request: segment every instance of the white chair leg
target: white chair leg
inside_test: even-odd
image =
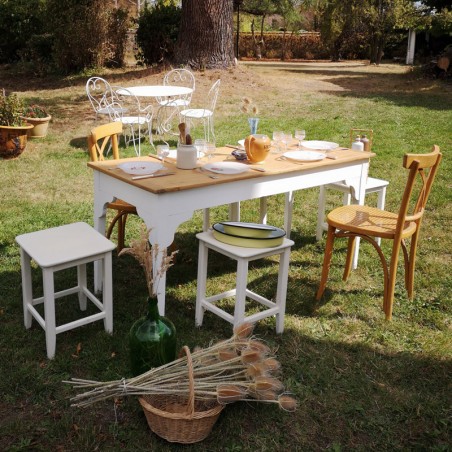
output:
[[[234,311],[234,326],[241,324],[244,320],[245,316],[246,288],[247,288],[248,264],[248,261],[244,259],[238,259],[237,263],[236,286],[235,306]]]
[[[85,311],[87,307],[87,299],[86,295],[84,291],[87,287],[86,266],[86,264],[82,264],[77,266],[77,278],[79,291],[78,292],[79,306],[81,311]]]
[[[113,304],[112,271],[112,254],[113,253],[109,252],[105,254],[103,261],[103,279],[104,283],[103,288],[103,307],[105,314],[104,325],[105,331],[111,334],[113,331]]]
[[[29,329],[32,325],[32,316],[28,308],[28,304],[32,304],[33,300],[32,282],[31,273],[31,258],[21,247],[20,252],[21,259],[22,279],[23,307],[24,323],[26,329]]]
[[[237,202],[229,204],[229,217],[231,221],[240,221],[240,202]]]
[[[290,258],[290,247],[285,249],[283,253],[281,253],[280,258],[278,278],[277,292],[276,297],[276,303],[278,307],[278,313],[276,316],[276,330],[277,334],[281,334],[284,329],[284,323],[286,302],[288,279],[288,273]]]
[[[198,263],[197,286],[196,307],[195,318],[195,322],[196,326],[201,326],[203,322],[204,310],[202,305],[202,301],[205,300],[206,294],[207,266],[208,268],[208,248],[200,239],[199,244]]]
[[[203,230],[204,232],[208,230],[210,226],[210,210],[209,208],[205,208],[203,211]]]
[[[56,331],[55,310],[54,279],[53,270],[43,269],[43,282],[44,304],[45,326],[45,331],[47,355],[49,359],[53,359],[55,354],[56,344]]]

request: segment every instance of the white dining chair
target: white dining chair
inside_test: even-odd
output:
[[[126,146],[132,142],[137,156],[141,156],[141,142],[144,133],[147,133],[150,141],[152,144],[152,131],[153,109],[152,105],[147,105],[146,107],[142,107],[138,98],[126,88],[115,86],[111,88],[113,93],[111,103],[109,104],[110,118],[113,121],[122,123],[124,127],[123,133]]]
[[[180,69],[174,69],[166,73],[163,80],[163,86],[180,86],[190,88],[192,91],[186,94],[174,97],[168,98],[165,97],[156,99],[161,107],[172,107],[185,108],[189,106],[191,102],[193,93],[195,90],[196,83],[194,74],[187,69],[182,68]]]
[[[214,113],[219,93],[220,85],[221,82],[219,78],[211,87],[208,93],[205,108],[199,108],[185,109],[180,112],[181,119],[182,121],[191,123],[195,120],[201,120],[204,128],[204,137],[208,142],[215,141],[214,124]]]
[[[113,107],[119,110],[123,109],[119,106],[112,107],[113,98],[114,94],[111,85],[104,79],[100,77],[92,77],[88,79],[85,87],[87,96],[92,106],[96,116],[95,117],[97,121],[98,115],[107,115],[111,117]]]

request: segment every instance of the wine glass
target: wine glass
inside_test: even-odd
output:
[[[299,140],[299,144],[300,148],[302,146],[302,142],[305,138],[306,137],[306,133],[305,130],[301,129],[302,130],[295,130],[295,138]]]
[[[161,145],[157,145],[157,154],[158,158],[162,161],[163,164],[165,162],[165,158],[169,155],[170,150],[169,149],[169,145],[167,144],[163,144]]]
[[[194,142],[194,146],[196,147],[197,151],[197,158],[199,158],[203,157],[202,153],[206,154],[205,153],[206,151],[207,141],[204,139],[196,139]]]
[[[280,131],[274,131],[272,136],[276,149],[273,153],[278,153],[282,150],[280,148],[280,144],[283,138],[284,132]]]

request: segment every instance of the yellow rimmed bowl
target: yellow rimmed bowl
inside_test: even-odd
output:
[[[255,238],[266,238],[270,237],[271,233],[277,230],[277,228],[273,226],[269,225],[256,223],[236,222],[222,222],[218,224],[223,225],[224,233],[228,234],[242,237]]]
[[[266,237],[247,237],[226,233],[225,228],[223,223],[216,223],[212,226],[213,230],[213,234],[216,239],[224,243],[231,245],[252,248],[266,248],[275,247],[281,245],[285,236],[285,231],[279,228],[273,228]]]

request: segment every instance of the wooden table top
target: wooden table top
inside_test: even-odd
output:
[[[309,162],[297,162],[285,159],[281,154],[269,153],[267,158],[263,164],[250,164],[245,161],[245,166],[265,168],[265,173],[252,170],[237,174],[215,174],[219,176],[216,180],[208,177],[211,172],[204,172],[199,169],[185,170],[176,168],[176,160],[167,158],[164,165],[166,171],[176,173],[169,176],[136,180],[132,180],[133,175],[128,174],[121,170],[116,168],[119,163],[134,161],[157,161],[156,155],[146,156],[116,160],[109,160],[94,162],[88,162],[88,167],[106,174],[112,177],[126,182],[155,194],[178,191],[233,182],[239,180],[264,177],[286,173],[308,171],[327,166],[334,166],[342,163],[359,162],[364,162],[376,154],[366,152],[356,151],[344,148],[340,148],[327,153],[337,159],[327,158],[321,161]],[[210,162],[218,162],[225,161],[238,162],[231,154],[231,149],[226,147],[219,147]],[[207,158],[198,159],[198,166],[200,167],[207,163]]]

